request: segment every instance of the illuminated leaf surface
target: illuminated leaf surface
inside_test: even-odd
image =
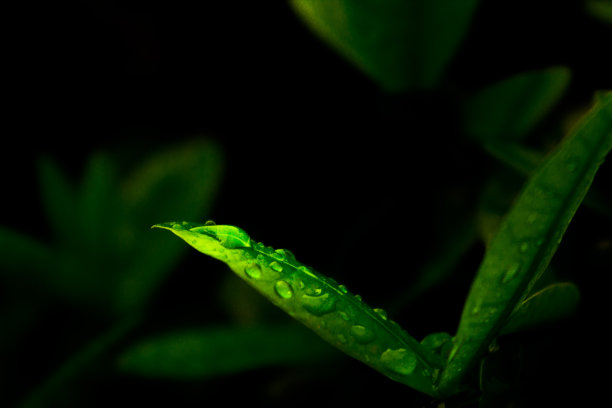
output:
[[[351,356],[367,364],[389,377],[430,395],[436,395],[433,385],[433,378],[440,368],[440,359],[392,321],[383,309],[373,309],[363,302],[361,298],[349,292],[346,287],[298,262],[290,251],[282,249],[275,250],[251,239],[244,230],[233,226],[208,223],[202,225],[185,222],[171,222],[154,226],[169,230],[199,251],[224,262],[239,276],[285,312],[308,327],[329,343]]]

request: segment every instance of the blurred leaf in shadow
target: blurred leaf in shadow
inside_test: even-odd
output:
[[[516,309],[510,316],[504,327],[501,331],[501,334],[506,334],[518,332],[569,316],[575,310],[580,298],[580,292],[575,284],[568,282],[560,282],[549,285],[528,297],[520,303]]]
[[[131,346],[118,357],[117,366],[122,372],[148,377],[185,380],[202,379],[231,374],[264,367],[283,365],[302,364],[325,360],[337,352],[303,328],[294,324],[280,326],[224,327],[186,330],[167,333],[145,339]]]
[[[608,24],[612,24],[612,1],[608,0],[587,0],[585,3],[585,8],[588,14]]]
[[[143,304],[186,249],[178,243],[171,243],[156,234],[150,234],[151,220],[168,219],[194,220],[203,219],[210,211],[220,183],[223,160],[220,148],[209,141],[193,141],[177,148],[166,150],[152,157],[123,182],[121,192],[124,199],[126,224],[120,238],[125,245],[124,249],[128,255],[118,286],[114,307],[116,312],[120,314]]]
[[[452,0],[388,0],[384,1],[372,0],[292,0],[291,4],[297,13],[316,34],[379,84],[385,90],[391,92],[401,92],[435,87],[465,34],[479,0],[456,1]]]
[[[149,226],[159,219],[201,219],[209,213],[221,178],[222,156],[219,147],[209,141],[196,140],[154,155],[120,182],[113,159],[105,154],[95,154],[89,159],[79,188],[74,186],[50,158],[40,160],[41,197],[56,239],[50,246],[16,232],[4,229],[0,229],[0,262],[3,279],[16,280],[79,305],[87,305],[100,313],[118,316],[141,309],[184,250],[182,246],[160,241],[159,236],[150,233]]]
[[[465,106],[465,128],[468,135],[483,143],[522,140],[533,128],[552,108],[560,99],[569,84],[570,78],[570,71],[564,67],[555,67],[547,69],[522,73],[496,83],[478,92],[468,99]]]

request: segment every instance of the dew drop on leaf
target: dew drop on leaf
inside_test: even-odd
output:
[[[364,344],[370,343],[374,340],[375,336],[374,332],[364,326],[360,325],[355,325],[351,327],[350,332],[357,342]]]
[[[207,220],[204,224],[204,226],[214,226],[217,224],[212,220]]]
[[[259,265],[255,263],[251,263],[253,264],[248,264],[245,269],[245,272],[247,276],[253,279],[260,279],[262,275],[262,273],[261,269]]]
[[[337,299],[334,297],[330,297],[328,293],[322,295],[314,297],[314,296],[303,295],[301,299],[303,308],[313,315],[318,316],[322,316],[335,310],[336,302]]]
[[[380,356],[381,363],[389,370],[401,375],[409,375],[413,373],[417,365],[417,359],[414,353],[405,349],[401,348],[396,350],[388,349]]]
[[[516,277],[520,269],[520,266],[517,262],[509,267],[508,268],[505,272],[502,278],[502,283],[507,283],[509,282]]]
[[[386,311],[384,309],[378,308],[373,308],[374,312],[377,313],[377,314],[381,319],[386,320],[387,320],[388,316]]]
[[[282,266],[279,262],[275,261],[274,261],[270,263],[270,268],[275,271],[280,273],[281,272],[283,271],[283,267]]]
[[[288,282],[281,280],[277,281],[274,287],[276,294],[280,297],[284,299],[288,299],[292,297],[293,295],[293,291],[291,286]]]

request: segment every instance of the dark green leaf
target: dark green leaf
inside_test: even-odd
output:
[[[62,172],[56,163],[51,158],[41,158],[38,164],[42,203],[51,227],[59,240],[64,243],[73,243],[78,242],[78,238],[79,224],[75,221],[74,217],[77,212],[77,201],[75,188]]]
[[[544,271],[557,248],[568,225],[587,192],[598,168],[612,147],[612,92],[607,92],[576,126],[570,134],[544,162],[527,183],[516,202],[502,223],[501,227],[488,248],[466,301],[452,349],[441,377],[440,388],[443,393],[454,393],[459,380],[482,354],[488,345],[499,333],[509,315],[521,300],[530,292],[531,286]]]
[[[48,247],[29,237],[20,233],[6,228],[0,227],[0,271],[3,276],[20,279],[31,279],[31,272],[41,273],[49,270],[53,264],[53,253]]]
[[[589,14],[594,17],[600,20],[609,24],[612,24],[612,1],[608,0],[587,0],[585,4],[586,9]]]
[[[179,217],[186,219],[202,219],[209,214],[221,180],[223,159],[221,149],[212,142],[204,140],[195,140],[173,148],[169,149],[154,155],[137,169],[126,180],[122,187],[122,198],[124,202],[127,222],[118,238],[122,243],[127,259],[123,267],[115,298],[115,309],[118,314],[136,308],[142,307],[152,293],[161,283],[163,279],[184,252],[183,246],[178,242],[169,242],[158,234],[151,233],[150,226],[158,220]]]
[[[477,0],[456,1],[452,0],[388,0],[384,1],[372,0],[293,0],[292,5],[296,11],[314,31],[341,54],[371,77],[386,90],[392,92],[431,88],[435,86],[440,79],[446,66],[454,54],[465,34],[477,5]]]
[[[505,334],[513,333],[535,327],[541,324],[557,320],[570,315],[574,310],[577,305],[580,298],[580,293],[577,287],[571,283],[565,282],[552,284],[535,293],[524,300],[510,316],[500,333]]]
[[[559,100],[570,82],[570,72],[567,68],[560,67],[519,74],[495,84],[481,91],[473,96],[467,101],[465,109],[465,125],[467,134],[483,142],[500,142],[521,139],[544,117]]]
[[[261,326],[246,328],[228,327],[186,330],[159,335],[136,343],[122,353],[117,362],[119,369],[125,372],[151,377],[158,377],[176,379],[202,379],[275,365],[303,364],[322,360],[333,353],[333,349],[300,327],[293,325],[270,327]]]

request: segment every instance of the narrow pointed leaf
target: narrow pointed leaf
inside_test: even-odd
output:
[[[570,134],[544,162],[527,183],[513,207],[506,216],[498,232],[488,248],[466,301],[454,343],[439,385],[442,393],[456,392],[459,381],[486,349],[489,344],[499,333],[508,317],[525,295],[529,293],[531,286],[544,271],[557,248],[568,225],[587,192],[597,170],[612,147],[612,92],[607,92],[582,119]]]
[[[185,330],[167,333],[142,340],[126,349],[117,360],[117,367],[124,372],[149,377],[185,380],[203,379],[241,372],[273,365],[286,365],[319,361],[329,356],[334,351],[329,346],[304,332],[302,327],[291,325],[275,327],[262,326],[245,328],[226,327]]]
[[[479,0],[410,0],[293,0],[291,3],[297,13],[315,33],[342,55],[377,82],[385,90],[393,92],[432,88],[437,84],[465,34]]]
[[[308,327],[328,342],[347,354],[367,364],[389,377],[430,395],[437,394],[433,388],[433,378],[440,367],[440,359],[389,319],[384,311],[370,308],[359,297],[352,294],[342,285],[297,261],[288,250],[279,249],[275,250],[251,239],[243,229],[227,225],[179,223],[166,223],[154,226],[171,231],[199,251],[224,262],[240,277],[266,297],[274,304]]]
[[[576,285],[567,282],[552,284],[535,293],[524,300],[510,316],[500,333],[507,334],[525,330],[539,325],[557,320],[570,315],[575,309],[580,298],[580,293]]]

